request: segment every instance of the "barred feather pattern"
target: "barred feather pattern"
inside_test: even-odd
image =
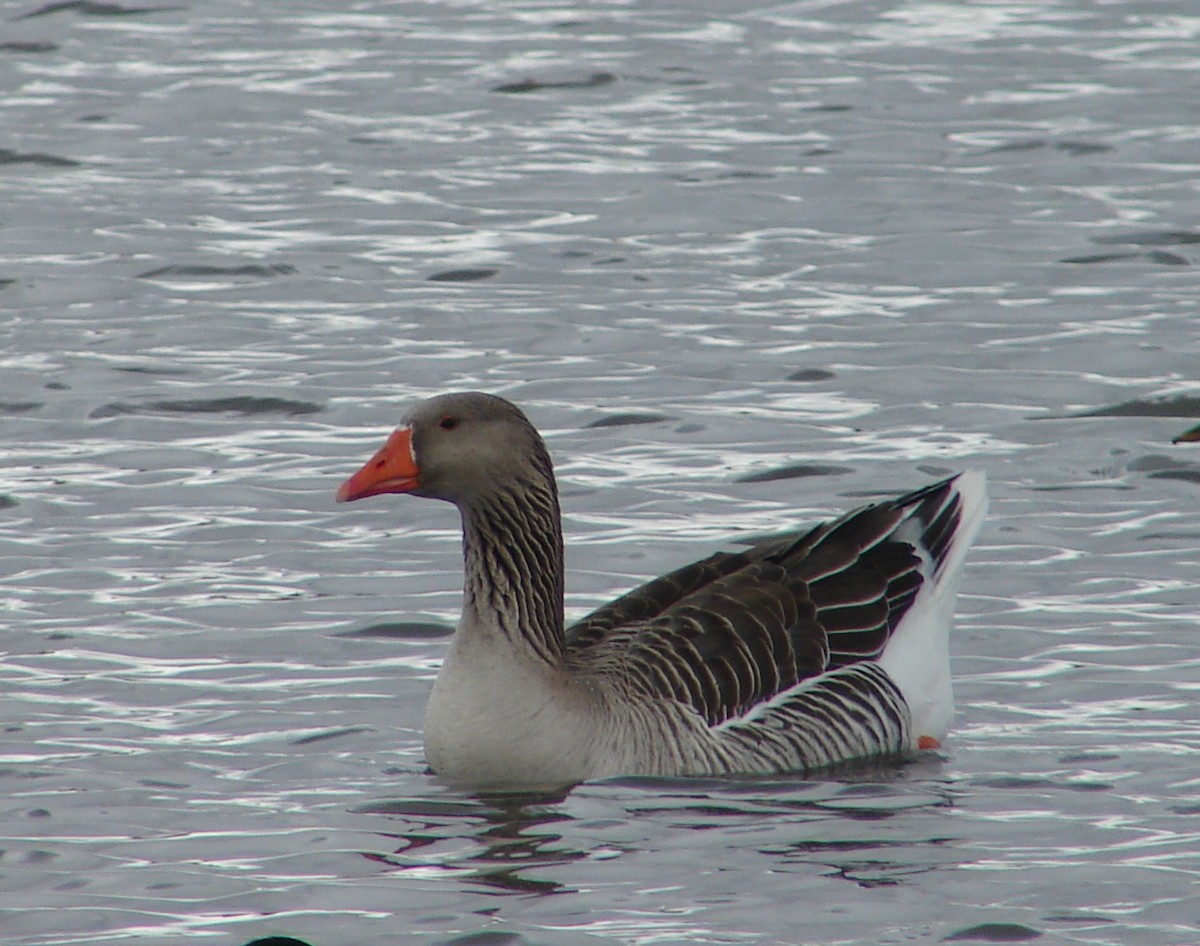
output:
[[[697,775],[797,773],[814,772],[844,762],[898,756],[911,744],[910,713],[899,690],[879,664],[864,662],[805,681],[744,717],[711,728],[676,701],[621,702],[601,742],[610,769],[596,775],[629,772],[669,775]]]
[[[552,475],[547,469],[543,475],[518,484],[519,492],[501,492],[463,509],[464,587],[464,609],[487,617],[518,649],[530,651],[549,666],[558,667],[563,660],[563,550],[558,503]]]
[[[923,584],[922,556],[910,541],[896,534],[907,523],[936,570],[960,515],[958,498],[949,480],[884,504],[869,506],[815,529],[760,544],[745,552],[719,554],[644,585],[583,619],[567,631],[567,660],[577,670],[614,679],[636,699],[665,693],[693,707],[711,726],[732,718],[810,677],[877,657]]]
[[[845,761],[900,754],[910,743],[910,716],[902,695],[885,671],[875,663],[863,662],[830,673],[798,688],[784,699],[763,708],[752,717],[722,728],[719,737],[732,757],[726,772],[754,770],[766,772],[811,771]]]

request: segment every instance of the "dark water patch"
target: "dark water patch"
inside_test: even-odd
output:
[[[1184,266],[1189,266],[1193,263],[1189,258],[1176,253],[1172,253],[1161,250],[1156,250],[1145,254],[1146,258],[1153,262],[1163,265]]]
[[[1177,468],[1177,469],[1162,470],[1149,474],[1148,478],[1154,479],[1171,480],[1178,480],[1187,482],[1200,483],[1200,469]]]
[[[423,798],[411,799],[383,799],[354,807],[352,811],[356,813],[394,815],[416,818],[459,818],[468,817],[482,819],[487,817],[488,809],[475,800],[454,801]]]
[[[1101,781],[1086,779],[1076,779],[1056,786],[1068,789],[1072,791],[1089,793],[1092,792],[1104,792],[1111,791],[1114,787],[1112,784]]]
[[[829,369],[811,368],[798,370],[787,376],[784,380],[800,382],[814,382],[830,380],[836,377],[835,373]]]
[[[71,159],[46,153],[36,152],[19,152],[5,148],[0,148],[0,165],[32,164],[37,166],[58,168],[79,167],[81,162]]]
[[[981,154],[1019,153],[1045,149],[1052,149],[1073,156],[1081,156],[1108,152],[1114,150],[1112,146],[1101,142],[1083,141],[1052,141],[1044,139],[1024,139],[997,145],[979,152]]]
[[[18,501],[14,498],[6,494],[0,494],[0,509],[6,509],[13,508],[19,505]]]
[[[494,931],[483,931],[456,936],[439,942],[438,946],[519,946],[532,942],[525,937],[514,932]]]
[[[614,83],[618,77],[614,74],[609,72],[595,72],[588,76],[580,79],[550,80],[542,80],[530,79],[494,86],[491,91],[500,93],[513,94],[521,94],[547,90],[570,89],[585,89],[602,87]]]
[[[1137,231],[1133,233],[1098,236],[1092,237],[1092,242],[1099,244],[1125,244],[1145,246],[1161,246],[1195,244],[1200,243],[1200,232],[1181,230],[1162,230],[1158,231]]]
[[[1070,264],[1091,264],[1112,262],[1136,258],[1143,254],[1135,252],[1123,252],[1119,253],[1093,254],[1063,258],[1058,262]]]
[[[1196,396],[1181,395],[1172,397],[1153,399],[1136,399],[1091,409],[1069,415],[1057,415],[1056,419],[1067,417],[1200,417],[1200,397]]]
[[[498,270],[493,268],[464,268],[439,272],[427,277],[427,281],[444,282],[467,282],[483,280],[495,276]]]
[[[972,780],[972,784],[990,788],[1023,790],[1041,788],[1082,792],[1099,792],[1108,791],[1114,788],[1111,784],[1094,780],[1078,779],[1074,780],[1056,779],[1044,777],[1010,775]]]
[[[893,809],[866,806],[846,807],[839,805],[818,805],[817,807],[830,811],[849,820],[859,822],[874,822],[888,820],[893,818],[899,813]]]
[[[1020,942],[1029,941],[1040,937],[1042,933],[1024,925],[1013,923],[986,923],[970,927],[945,936],[945,941]]]
[[[1135,458],[1128,463],[1128,469],[1133,472],[1139,472],[1151,474],[1167,470],[1184,469],[1200,469],[1197,465],[1174,457],[1157,454],[1149,454],[1144,456]]]
[[[109,117],[110,116],[100,113],[91,113],[79,117],[78,121],[92,123],[108,121]]]
[[[1120,758],[1119,754],[1110,752],[1096,751],[1083,751],[1065,754],[1058,759],[1059,764],[1088,764],[1100,762],[1115,761]]]
[[[290,416],[313,414],[323,410],[321,405],[310,402],[270,397],[234,396],[224,398],[185,400],[168,400],[149,402],[145,404],[111,403],[95,409],[88,416],[92,419],[99,419],[130,414],[181,413],[230,413],[245,416],[280,414]]]
[[[157,367],[133,365],[126,366],[114,366],[114,370],[126,373],[143,375],[160,376],[162,375],[173,376],[185,375],[189,373],[186,369],[175,367]]]
[[[0,278],[0,289],[6,288],[6,287],[15,283],[17,279],[13,278]]]
[[[38,409],[44,406],[44,402],[24,401],[19,402],[0,402],[0,413],[7,414],[16,414],[27,413]]]
[[[411,640],[418,641],[440,639],[451,636],[454,632],[454,628],[446,625],[430,622],[384,622],[358,629],[341,633],[335,636],[348,639],[365,638]]]
[[[388,146],[394,143],[386,137],[367,135],[353,135],[347,139],[350,143],[367,145],[372,146]]]
[[[585,424],[582,429],[588,429],[650,424],[670,421],[676,419],[668,415],[652,413],[638,413],[631,412],[610,415]]]
[[[897,845],[903,842],[892,842],[875,839],[857,840],[818,840],[814,839],[795,842],[786,846],[786,850],[806,854],[814,853],[823,854],[827,852],[842,852],[868,850],[873,850],[887,846]]]
[[[305,415],[317,413],[324,409],[321,405],[313,402],[271,397],[235,396],[224,398],[154,402],[154,406],[158,409],[170,412],[187,413],[233,413],[243,415],[281,414],[288,416]]]
[[[45,771],[19,769],[15,767],[4,766],[0,766],[0,777],[12,779],[38,779],[51,777],[52,773]],[[22,727],[5,727],[4,731],[8,732],[21,731]]]
[[[1052,783],[1046,778],[1030,776],[1006,775],[973,780],[972,784],[988,788],[1007,789],[1024,789],[1034,787],[1045,787]]]
[[[777,176],[771,173],[746,170],[730,170],[732,171],[719,172],[708,175],[694,174],[682,174],[674,176],[670,179],[683,184],[694,184],[699,183],[704,184],[729,180],[772,180]]]
[[[39,42],[35,41],[29,42],[10,41],[0,43],[0,52],[31,53],[46,53],[55,51],[60,48],[58,44],[51,42]]]
[[[13,18],[15,20],[21,20],[49,15],[62,12],[74,12],[84,15],[100,17],[120,17],[181,10],[183,7],[127,7],[119,4],[94,0],[60,0],[43,6],[33,11]]]
[[[1179,434],[1172,439],[1172,443],[1188,443],[1200,441],[1200,424]]]
[[[1109,152],[1113,150],[1112,146],[1098,142],[1080,141],[1064,141],[1053,144],[1054,149],[1072,156],[1079,156]]]
[[[471,884],[498,891],[505,895],[513,895],[527,897],[538,897],[563,893],[578,893],[578,888],[569,888],[554,880],[543,880],[523,875],[509,868],[480,870],[470,877]],[[550,863],[556,863],[562,858],[543,855],[541,863],[534,861],[526,861],[524,866],[529,867],[543,866]],[[527,848],[532,845],[522,845]]]
[[[744,169],[735,169],[727,172],[720,173],[716,175],[716,179],[723,180],[729,179],[738,180],[771,180],[775,178],[775,174]]]
[[[686,434],[697,433],[707,429],[706,425],[692,422],[689,422],[678,425],[675,429],[675,433]]]
[[[1146,252],[1133,252],[1090,254],[1059,259],[1059,262],[1071,264],[1087,264],[1104,263],[1132,259],[1144,259],[1161,265],[1184,266],[1192,266],[1192,261],[1188,258],[1181,255],[1160,250]]]
[[[290,275],[296,273],[296,267],[290,264],[247,264],[226,266],[197,264],[172,264],[139,274],[137,278],[151,279],[165,276],[177,278],[245,277],[256,278],[265,278],[283,275]]]
[[[894,864],[872,860],[866,860],[842,864],[830,865],[835,872],[827,876],[835,877],[850,881],[866,889],[891,886],[899,886],[907,876],[925,872],[932,869],[910,865]]]
[[[1043,918],[1046,922],[1069,923],[1100,924],[1112,924],[1118,922],[1112,918],[1090,913],[1078,913],[1076,914],[1055,914],[1049,915]]]
[[[354,726],[340,728],[323,732],[312,734],[292,740],[291,744],[295,746],[306,745],[371,731],[371,727],[365,726]]]
[[[854,472],[851,468],[837,465],[819,464],[794,464],[786,466],[747,474],[735,478],[734,482],[743,483],[755,483],[794,478],[843,475]]]

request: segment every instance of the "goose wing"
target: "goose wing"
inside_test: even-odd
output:
[[[651,581],[585,617],[567,631],[569,661],[581,669],[619,680],[622,686],[645,698],[673,698],[693,707],[712,725],[742,714],[758,704],[816,674],[878,656],[925,581],[936,572],[960,519],[960,501],[949,479],[891,501],[862,507],[826,524],[756,544],[744,551],[720,553]]]

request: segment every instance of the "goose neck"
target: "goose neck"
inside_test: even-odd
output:
[[[552,480],[548,487],[526,484],[523,489],[496,493],[462,507],[465,570],[464,613],[474,627],[506,636],[516,649],[556,668],[562,664],[564,651],[563,580],[563,546],[558,503]]]

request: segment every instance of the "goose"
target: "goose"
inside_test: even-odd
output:
[[[814,773],[850,761],[910,756],[940,746],[953,715],[948,642],[958,574],[986,510],[983,474],[969,471],[805,529],[716,554],[652,580],[565,626],[563,540],[553,463],[541,436],[519,408],[499,396],[467,391],[433,397],[414,406],[379,451],[338,489],[339,503],[393,492],[438,499],[457,505],[461,517],[465,576],[462,613],[427,703],[424,728],[426,762],[449,785],[488,791],[552,789],[604,777]]]

